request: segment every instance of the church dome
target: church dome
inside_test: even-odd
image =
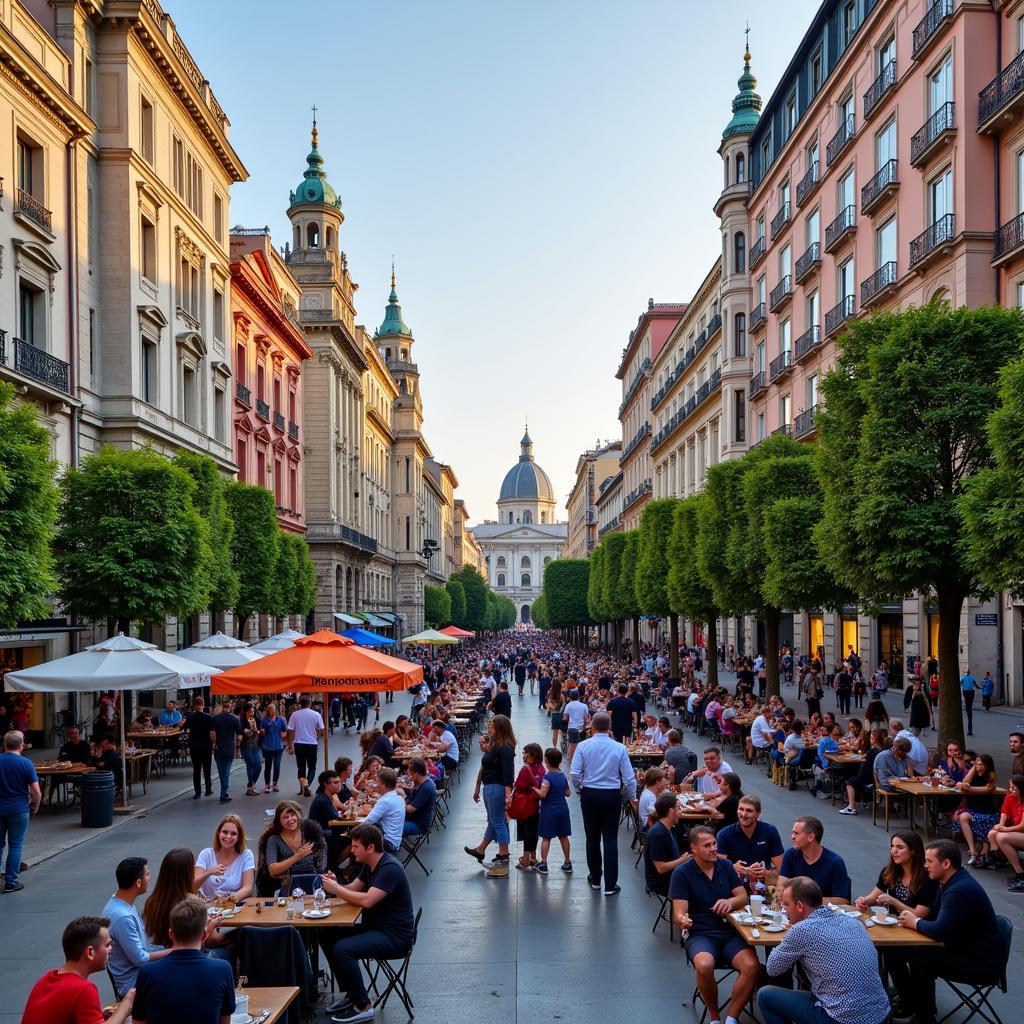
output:
[[[521,441],[521,453],[518,463],[512,467],[504,477],[498,499],[499,503],[508,501],[555,502],[553,487],[547,473],[533,461],[532,442],[527,430]]]
[[[342,202],[327,179],[323,158],[318,149],[318,133],[314,119],[312,135],[311,149],[307,157],[307,168],[304,174],[303,180],[289,196],[291,206],[302,204],[330,206],[340,210]]]

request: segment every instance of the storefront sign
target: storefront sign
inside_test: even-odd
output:
[[[975,615],[975,626],[997,626],[998,622],[997,615],[992,613],[979,613]]]

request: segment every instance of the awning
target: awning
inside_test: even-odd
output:
[[[362,625],[364,621],[363,618],[344,613],[334,612],[334,618],[343,622],[349,625]]]
[[[400,621],[402,617],[392,612],[382,612],[384,611],[375,613],[378,617],[386,621],[391,624],[396,624]]]
[[[392,624],[387,620],[374,613],[366,612],[361,612],[368,624],[376,628],[389,628]]]

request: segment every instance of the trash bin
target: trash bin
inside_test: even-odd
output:
[[[107,771],[95,771],[81,776],[80,784],[81,802],[81,823],[83,827],[96,828],[108,827],[112,825],[116,788],[114,773]]]

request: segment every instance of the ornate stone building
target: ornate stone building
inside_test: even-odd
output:
[[[619,473],[619,460],[622,450],[621,442],[613,441],[596,447],[581,454],[576,465],[576,480],[567,501],[568,531],[562,554],[564,558],[588,558],[598,542],[598,517],[596,501],[604,482],[613,478]]]

